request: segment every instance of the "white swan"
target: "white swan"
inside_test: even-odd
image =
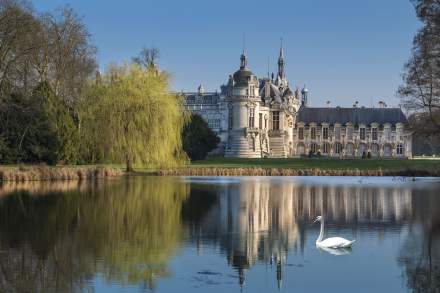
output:
[[[348,248],[352,246],[352,245],[356,240],[349,241],[349,240],[339,237],[333,237],[322,240],[324,235],[324,220],[322,216],[318,216],[315,220],[314,222],[320,221],[321,222],[320,233],[317,240],[316,239],[316,244],[318,247],[325,248],[330,248],[334,249],[343,248]]]

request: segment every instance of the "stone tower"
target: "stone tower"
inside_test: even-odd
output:
[[[229,127],[229,133],[226,151],[225,152],[225,157],[239,157],[256,158],[261,157],[260,136],[260,132],[258,128],[258,116],[260,104],[259,87],[259,79],[247,67],[247,58],[244,49],[240,59],[240,68],[233,74],[228,83],[228,93],[226,99],[228,103],[229,111],[228,115]]]

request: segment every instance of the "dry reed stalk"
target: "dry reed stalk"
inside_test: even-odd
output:
[[[99,178],[121,176],[125,173],[115,168],[99,166],[69,167],[60,167],[38,166],[30,166],[28,167],[0,167],[0,181],[12,181],[19,182],[44,180],[48,181],[57,180],[83,180]]]

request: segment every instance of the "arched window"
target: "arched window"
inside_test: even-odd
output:
[[[335,140],[340,140],[341,138],[341,127],[339,126],[335,126],[334,131]]]
[[[311,139],[316,139],[316,128],[315,127],[311,127]]]
[[[328,154],[330,149],[330,147],[329,143],[324,143],[323,146],[323,152],[324,154]]]
[[[354,154],[354,147],[352,143],[348,143],[346,146],[346,155],[349,156],[353,156]]]
[[[253,108],[249,108],[249,120],[248,127],[250,128],[254,128],[255,122],[255,118],[254,120],[255,114],[255,109]]]
[[[315,143],[311,143],[310,147],[310,151],[313,153],[316,153],[317,151],[317,144]]]
[[[351,126],[347,126],[347,131],[346,129],[347,133],[347,139],[349,140],[353,140],[353,127]]]
[[[303,140],[304,138],[304,128],[302,127],[301,126],[298,130],[298,132],[299,140]]]
[[[379,145],[377,144],[372,144],[371,147],[371,154],[374,156],[372,157],[377,157],[379,154]]]
[[[305,153],[305,148],[304,144],[300,143],[297,148],[297,153],[300,155],[304,155]]]
[[[324,127],[322,128],[323,132],[323,139],[327,140],[329,136],[329,129],[328,127]]]
[[[403,155],[404,151],[404,148],[402,144],[398,144],[397,146],[397,150],[395,151],[397,151],[397,155]]]
[[[334,151],[336,154],[340,154],[342,151],[342,145],[339,143],[335,143],[334,147]]]

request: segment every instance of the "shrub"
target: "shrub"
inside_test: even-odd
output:
[[[215,149],[220,141],[219,137],[210,129],[207,123],[201,116],[197,114],[193,114],[191,118],[191,122],[187,125],[185,127],[182,134],[183,138],[183,148],[186,153],[191,160],[200,160],[206,158],[207,154],[214,149]]]

